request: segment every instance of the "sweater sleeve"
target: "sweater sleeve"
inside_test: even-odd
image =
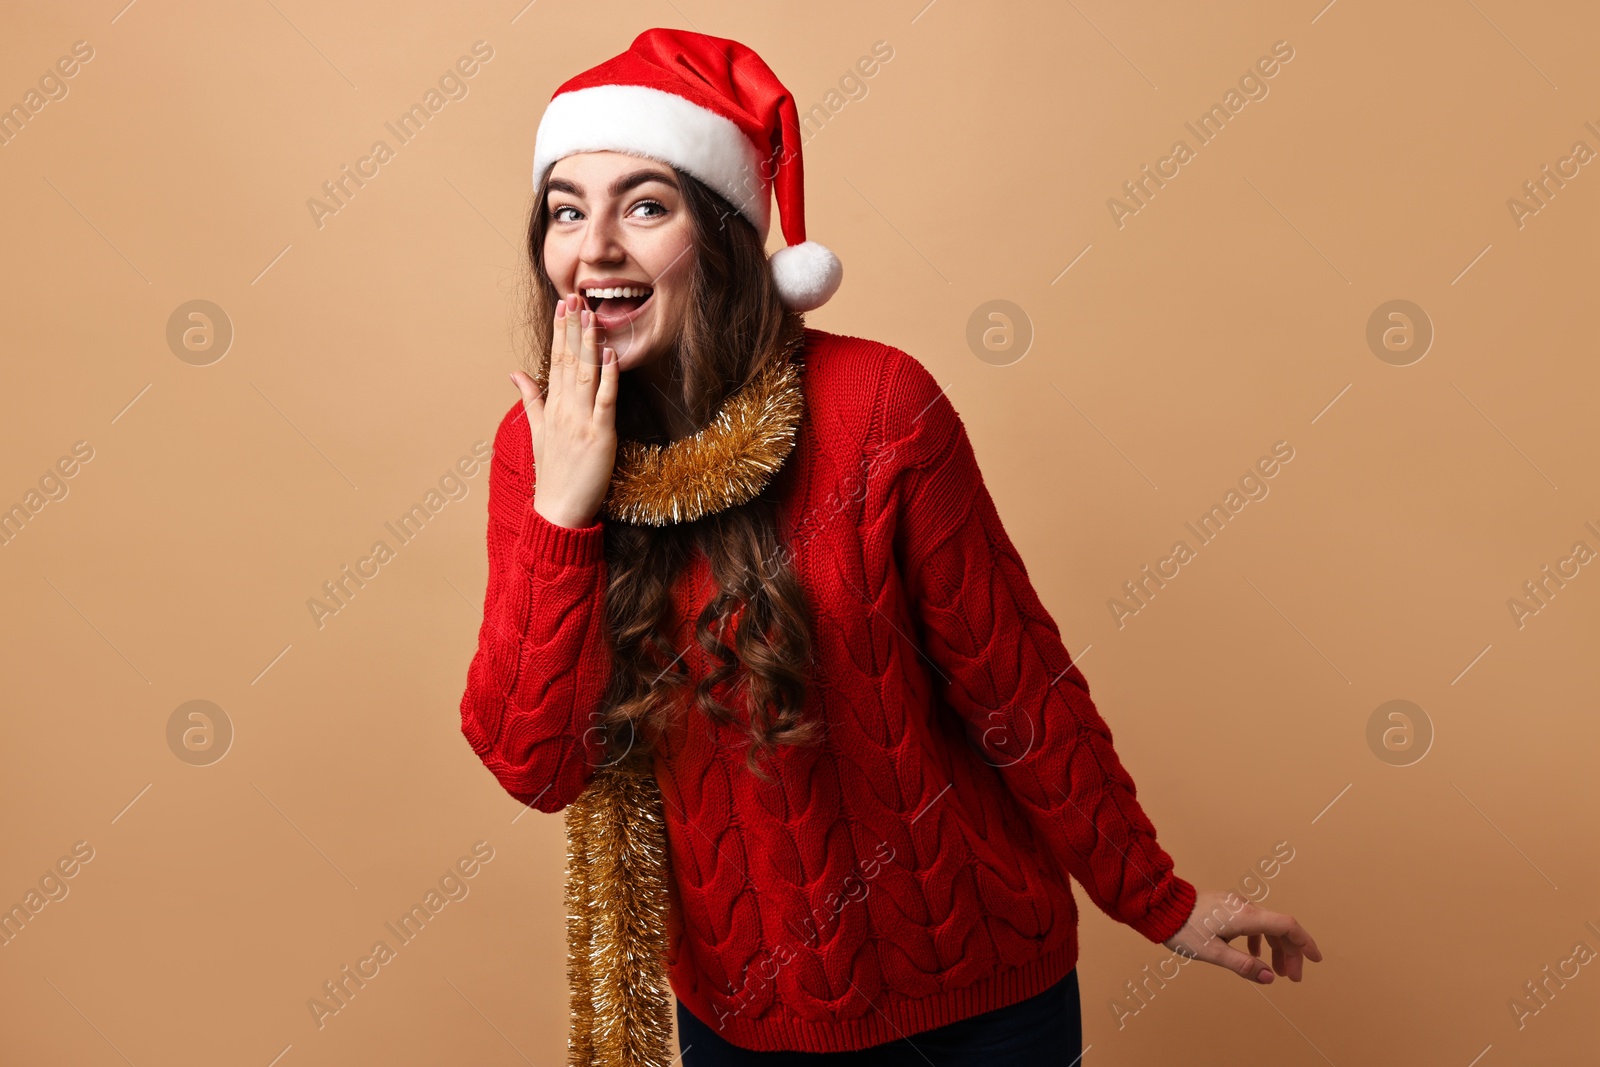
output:
[[[460,708],[462,735],[504,788],[519,801],[546,812],[560,811],[578,797],[606,755],[595,725],[611,675],[610,646],[603,605],[607,579],[601,520],[580,529],[557,526],[532,507],[534,476],[530,429],[520,399],[499,425],[491,461],[488,500],[488,574],[483,617]]]
[[[968,736],[1020,805],[1038,834],[1104,913],[1160,944],[1185,924],[1195,905],[1195,886],[1174,874],[1172,858],[1157,844],[1155,829],[1136,799],[1135,785],[1113,748],[1111,732],[1090,697],[1088,683],[1062,643],[1058,627],[1037,596],[1022,561],[1004,529],[978,467],[964,424],[927,369],[903,353],[888,379],[885,432],[895,455],[891,493],[896,515],[895,553],[942,699],[963,718]]]

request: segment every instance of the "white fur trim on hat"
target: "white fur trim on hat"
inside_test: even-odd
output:
[[[779,249],[771,257],[772,272],[783,303],[792,310],[804,312],[815,309],[827,301],[839,287],[842,280],[842,264],[831,250],[811,239],[801,243]]]
[[[771,181],[762,177],[762,155],[734,122],[679,95],[640,85],[596,85],[556,95],[546,108],[536,134],[533,179],[536,186],[547,168],[559,159],[578,152],[612,150],[651,158],[686,171],[721,194],[752,224],[764,241],[770,227]]]

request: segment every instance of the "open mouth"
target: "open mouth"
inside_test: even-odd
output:
[[[653,296],[654,291],[652,287],[632,286],[626,287],[584,290],[582,294],[586,305],[596,316],[603,327],[610,327],[624,323],[635,317]]]

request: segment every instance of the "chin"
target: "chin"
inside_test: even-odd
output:
[[[626,350],[618,350],[618,364],[619,370],[626,371],[634,370],[652,362],[659,355],[655,350],[657,346],[648,341],[641,343],[636,339],[631,339]]]

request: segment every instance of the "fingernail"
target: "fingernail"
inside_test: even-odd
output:
[[[580,312],[580,322],[582,327],[587,328],[591,322],[591,312],[585,309]]]
[[[555,317],[558,319],[563,319],[566,314],[566,302],[562,301],[557,308]]]
[[[1264,984],[1272,982],[1272,971],[1269,969],[1264,969],[1259,972],[1258,981]]]

